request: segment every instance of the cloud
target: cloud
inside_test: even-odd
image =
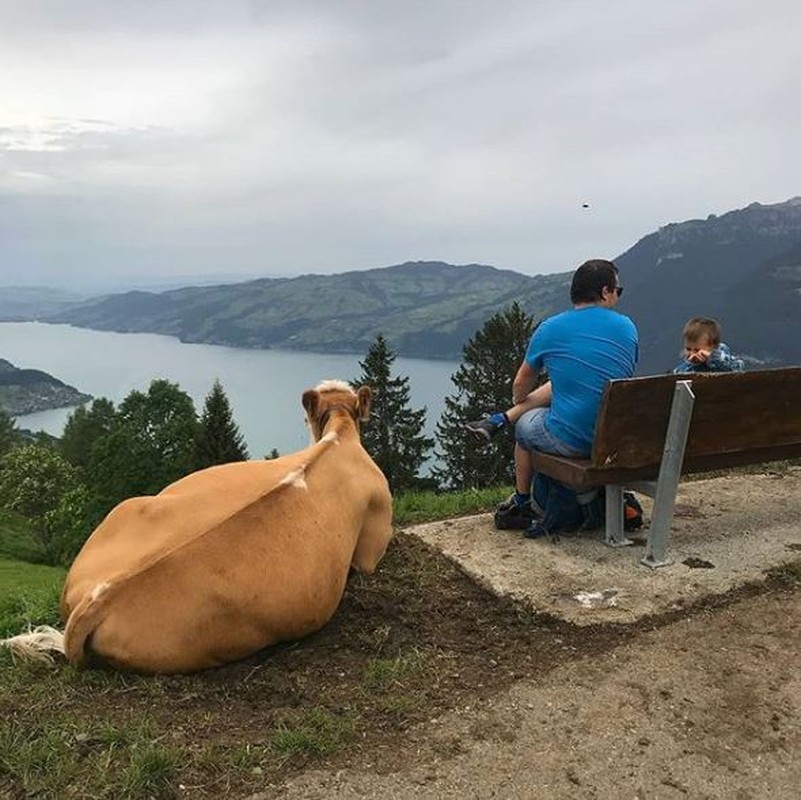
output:
[[[793,135],[801,120],[797,103],[801,58],[794,38],[801,12],[796,3],[754,4],[748,0],[658,5],[631,2],[449,2],[363,3],[179,2],[135,7],[121,2],[14,3],[0,33],[2,109],[0,113],[0,259],[20,276],[54,281],[67,272],[119,271],[120,275],[195,274],[204,270],[277,274],[368,267],[416,258],[489,263],[530,272],[565,270],[588,255],[614,256],[660,224],[727,210],[753,201],[774,202],[798,193],[799,158]]]

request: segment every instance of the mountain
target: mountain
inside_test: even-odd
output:
[[[411,262],[391,267],[323,276],[261,279],[228,285],[184,288],[161,292],[134,291],[76,303],[46,318],[51,321],[104,330],[152,332],[176,336],[183,341],[254,347],[365,354],[376,333],[382,332],[399,355],[432,358],[461,358],[462,346],[491,315],[516,300],[537,319],[568,307],[571,273],[531,276],[483,265],[456,266],[440,262]],[[692,316],[714,316],[722,322],[725,341],[752,366],[801,362],[801,197],[768,206],[757,203],[725,214],[665,225],[616,258],[626,292],[619,308],[634,319],[640,332],[640,373],[668,371],[678,362],[683,323]]]
[[[186,288],[159,293],[130,292],[85,303],[50,317],[50,321],[103,330],[151,332],[177,336],[183,341],[220,344],[241,347],[287,348],[319,352],[366,353],[377,332],[381,332],[402,355],[430,358],[459,358],[463,344],[491,314],[518,300],[537,317],[555,312],[564,306],[570,275],[528,276],[483,265],[456,266],[440,262],[412,262],[390,267],[331,275],[307,275],[295,278],[262,279],[231,285]]]
[[[726,325],[747,348],[747,353],[755,359],[768,365],[792,363],[801,363],[801,346],[799,342],[801,331],[801,242],[788,251],[762,264],[728,289],[725,296]]]
[[[44,287],[27,287],[5,286],[0,289],[0,321],[11,322],[43,318],[55,314],[80,302],[87,299],[87,295],[63,290]]]
[[[15,416],[50,409],[80,405],[92,399],[91,395],[85,394],[43,371],[32,369],[21,369],[4,359],[0,359],[0,408]]]
[[[756,203],[717,217],[669,224],[640,240],[616,260],[626,292],[620,309],[634,318],[640,333],[640,371],[645,373],[663,370],[678,362],[683,323],[692,316],[712,316],[722,323],[723,337],[735,353],[745,357],[751,366],[801,362],[801,295],[798,290],[798,249],[801,244],[801,196],[769,206]],[[767,342],[764,331],[773,332]]]

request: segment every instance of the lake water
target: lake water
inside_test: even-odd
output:
[[[0,355],[18,367],[40,369],[86,393],[118,403],[133,389],[146,391],[152,379],[164,378],[176,383],[192,397],[199,413],[215,378],[220,380],[231,405],[234,418],[247,442],[251,457],[260,458],[275,448],[282,454],[300,449],[309,443],[300,400],[303,391],[328,378],[352,379],[363,372],[357,363],[367,355],[334,355],[271,350],[249,350],[210,345],[182,343],[175,338],[151,334],[101,332],[68,326],[33,323],[0,323]],[[455,390],[450,378],[459,366],[453,362],[397,358],[393,365],[393,375],[408,376],[412,409],[427,408],[426,432],[431,436],[444,407],[444,398]],[[72,409],[58,409],[17,417],[18,427],[60,435]]]

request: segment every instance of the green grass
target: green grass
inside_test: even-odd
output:
[[[4,509],[0,509],[0,559],[2,557],[37,563],[41,562],[46,558],[42,547],[35,539],[31,530],[29,521],[23,516]]]
[[[340,749],[354,738],[354,722],[348,715],[335,713],[322,708],[315,708],[300,715],[293,719],[288,719],[278,726],[272,738],[272,747],[285,757],[305,753],[322,756],[332,753]]]
[[[180,759],[176,752],[154,740],[141,735],[142,726],[133,724],[130,729],[113,729],[105,723],[95,726],[75,722],[56,724],[44,719],[36,726],[22,725],[11,719],[0,721],[0,780],[5,776],[27,796],[57,800],[68,796],[99,798],[170,798],[178,795],[177,775]]]
[[[409,491],[396,495],[393,502],[393,515],[395,524],[400,526],[432,521],[471,514],[491,511],[511,494],[512,486],[483,489],[473,489],[460,492],[442,493],[427,491],[421,492]]]
[[[404,677],[422,668],[422,658],[416,651],[411,653],[399,655],[394,658],[374,658],[369,662],[365,671],[364,682],[369,689],[377,691],[385,691],[393,685],[401,684]]]
[[[41,624],[57,625],[59,621],[58,604],[65,573],[63,568],[40,565],[5,559],[0,559],[0,637],[10,636],[20,632],[30,626]]]

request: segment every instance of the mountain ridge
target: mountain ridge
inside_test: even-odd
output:
[[[536,320],[568,308],[571,272],[532,276],[483,264],[454,265],[438,261],[411,261],[396,265],[325,275],[310,273],[295,277],[266,277],[230,284],[185,287],[160,292],[134,291],[81,301],[44,316],[44,320],[103,330],[158,333],[175,336],[183,341],[242,347],[276,348],[335,353],[365,353],[377,333],[382,333],[399,356],[459,359],[464,344],[491,315],[517,300]],[[784,328],[801,328],[801,196],[779,203],[750,205],[721,214],[667,224],[641,238],[615,260],[627,291],[618,309],[632,317],[640,332],[640,373],[669,370],[677,360],[683,324],[691,316],[714,316],[722,321],[725,341],[752,366],[801,363],[801,336],[784,335],[771,320],[776,317]]]

